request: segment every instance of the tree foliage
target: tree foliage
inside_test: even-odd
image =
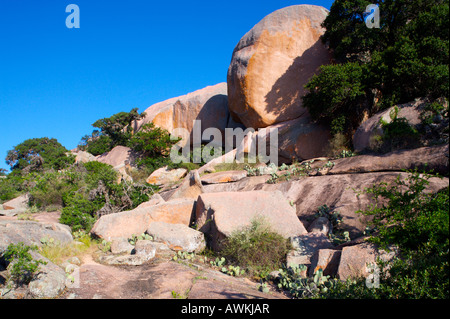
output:
[[[111,116],[111,117],[100,119],[93,123],[92,125],[95,129],[91,135],[87,135],[83,137],[79,146],[80,149],[85,150],[94,155],[97,156],[109,151],[113,148],[120,145],[126,147],[134,132],[133,123],[141,119],[145,116],[145,113],[138,114],[138,108],[134,108],[129,112],[120,112]]]
[[[322,39],[327,43],[334,54],[337,63],[322,67],[321,73],[313,77],[306,87],[309,91],[304,98],[304,104],[310,111],[314,119],[329,123],[334,119],[344,115],[347,119],[345,130],[350,133],[358,125],[365,111],[370,115],[379,110],[397,104],[409,102],[418,97],[436,98],[449,96],[449,5],[448,0],[395,0],[384,1],[378,0],[338,0],[333,3],[329,14],[322,25],[327,29]],[[370,4],[378,4],[380,14],[380,28],[368,28],[365,23],[365,9]]]
[[[152,123],[144,124],[139,131],[130,138],[128,145],[138,156],[137,164],[142,167],[146,167],[153,170],[166,165],[173,166],[173,165],[169,157],[171,147],[180,140],[172,140],[168,131],[164,129],[157,127]]]
[[[52,169],[59,170],[66,167],[74,162],[74,157],[67,154],[68,150],[59,143],[56,139],[44,137],[45,138],[35,138],[26,140],[15,147],[7,153],[6,162],[11,168],[13,170],[23,171],[26,173],[33,171],[39,171]]]

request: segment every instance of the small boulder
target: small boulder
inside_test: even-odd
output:
[[[311,265],[311,258],[318,250],[323,249],[330,249],[334,247],[331,242],[325,234],[319,233],[309,233],[298,236],[295,236],[290,238],[293,250],[287,254],[287,265]]]
[[[324,275],[328,275],[335,276],[338,270],[341,253],[341,250],[325,249],[321,249],[315,252],[311,258],[311,265],[309,269],[309,275],[312,276],[320,269],[322,269]]]
[[[149,260],[155,257],[157,247],[156,247],[152,241],[148,240],[138,240],[136,243],[134,250],[134,254],[138,256],[141,256],[148,259]]]
[[[87,163],[93,161],[95,161],[97,157],[93,155],[88,152],[84,151],[79,151],[71,153],[76,156],[75,159],[75,163]]]
[[[384,261],[389,261],[396,255],[395,250],[388,252],[378,249],[375,245],[367,243],[345,247],[342,250],[340,261],[337,273],[340,280],[344,280],[361,277],[365,278],[370,275],[371,270],[375,266],[378,257]]]
[[[6,210],[15,210],[26,211],[29,207],[29,194],[25,194],[18,197],[3,203],[3,209]]]
[[[133,210],[103,216],[96,222],[91,231],[92,234],[103,239],[110,240],[119,237],[129,238],[134,234],[141,234],[145,232],[152,222],[161,221],[169,223],[189,225],[194,211],[195,199],[181,198],[169,202],[165,202],[158,205],[141,208],[137,208]]]
[[[64,269],[61,268],[53,263],[49,260],[37,253],[33,252],[31,254],[35,260],[42,260],[48,263],[45,265],[40,265],[39,270],[36,276],[31,281],[28,285],[28,289],[31,297],[39,299],[50,298],[56,298],[63,292],[66,287],[66,275]]]
[[[111,252],[114,254],[125,254],[123,253],[130,254],[134,250],[134,246],[130,244],[127,238],[114,238],[111,243]]]
[[[147,234],[151,235],[154,239],[156,241],[162,242],[168,245],[171,249],[176,251],[197,252],[201,252],[206,246],[204,237],[203,233],[200,232],[185,225],[179,224],[172,224],[161,222],[153,222],[147,230]]]
[[[158,194],[153,194],[155,195],[151,196],[150,200],[139,205],[137,208],[145,208],[153,206],[158,205],[165,202],[165,201],[162,197],[162,196]]]
[[[158,186],[164,186],[173,184],[177,182],[184,177],[185,177],[188,171],[186,169],[182,168],[177,169],[169,170],[167,166],[155,170],[149,177],[148,177],[146,181],[148,184],[152,184]]]
[[[123,146],[116,146],[110,151],[97,157],[97,161],[106,164],[110,165],[114,167],[117,167],[123,164],[133,164],[135,159],[135,157],[133,153],[131,148]]]
[[[167,200],[171,200],[175,199],[184,198],[196,199],[200,194],[204,193],[204,191],[198,171],[194,170],[189,173],[185,178],[181,184],[170,196]]]

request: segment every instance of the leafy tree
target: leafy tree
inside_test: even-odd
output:
[[[44,137],[45,138],[37,138],[29,139],[16,146],[7,153],[6,162],[13,170],[19,170],[25,173],[33,171],[39,171],[52,169],[59,170],[64,168],[74,163],[74,156],[70,155],[67,155],[68,150],[59,143],[56,139]]]
[[[130,112],[120,112],[109,117],[97,120],[92,126],[100,130],[94,130],[92,134],[83,137],[79,146],[80,149],[85,150],[94,155],[100,155],[119,145],[126,146],[133,134],[133,122],[141,119],[145,117],[145,113],[139,114],[137,108],[133,108]]]
[[[95,156],[101,155],[111,150],[111,145],[113,145],[112,139],[106,135],[101,135],[98,130],[94,130],[92,135],[85,135],[78,146],[80,150],[86,151]]]
[[[172,165],[169,156],[171,147],[180,140],[171,140],[169,132],[167,130],[157,127],[152,123],[147,123],[141,127],[141,129],[129,140],[128,146],[131,148],[138,154],[139,158],[137,161],[138,165],[150,168],[153,170],[166,165]]]
[[[397,104],[409,102],[418,97],[436,98],[449,96],[449,0],[391,0],[387,1],[375,0],[338,0],[333,3],[329,14],[322,25],[327,29],[322,39],[327,43],[334,54],[337,64],[324,66],[321,73],[313,77],[306,87],[309,91],[304,98],[304,104],[310,111],[314,119],[327,123],[342,116],[347,118],[345,129],[350,135],[359,123],[364,112],[370,115],[379,110]],[[380,13],[380,28],[368,29],[364,21],[366,7],[370,4],[378,4]]]

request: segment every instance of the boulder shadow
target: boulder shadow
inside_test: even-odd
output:
[[[266,113],[277,116],[277,122],[280,122],[304,116],[308,114],[307,110],[302,107],[302,98],[307,91],[304,87],[314,75],[318,73],[321,65],[329,64],[331,57],[328,51],[324,49],[324,45],[319,38],[316,43],[304,52],[301,56],[297,57],[283,75],[275,82],[270,91],[265,97],[266,107]]]

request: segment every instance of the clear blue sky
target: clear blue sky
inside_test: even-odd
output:
[[[130,0],[0,0],[0,168],[8,168],[4,160],[8,150],[27,139],[41,137],[55,138],[68,149],[75,148],[83,135],[92,133],[92,123],[99,119],[137,107],[141,112],[154,103],[225,81],[233,49],[243,35],[264,17],[277,9],[296,4],[316,4],[330,9],[332,1],[306,0],[302,2],[284,0],[170,1]],[[66,28],[66,6],[72,3],[80,7],[80,29],[70,29]]]

